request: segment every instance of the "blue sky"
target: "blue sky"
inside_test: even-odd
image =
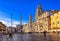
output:
[[[60,0],[0,0],[0,21],[4,22],[7,26],[9,22],[9,24],[10,26],[10,22],[11,18],[10,20],[11,16],[10,16],[12,13],[13,17],[13,24],[16,24],[14,25],[19,24],[20,18],[21,14],[22,16],[23,24],[28,22],[29,19],[28,18],[31,13],[32,17],[33,21],[34,20],[35,12],[36,14],[36,9],[39,3],[40,4],[41,4],[43,10],[60,10],[60,5],[59,7],[60,3]],[[2,16],[4,17],[1,17]],[[7,24],[7,22],[8,22],[8,23]]]

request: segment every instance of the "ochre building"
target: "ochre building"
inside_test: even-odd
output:
[[[60,31],[60,10],[48,10],[44,11],[41,6],[42,5],[38,5],[36,10],[35,17],[35,18],[34,22],[31,23],[32,25],[31,29],[32,28],[31,32],[38,32],[39,33],[44,31],[51,32],[56,31]],[[31,24],[27,23],[28,25],[24,25],[25,31],[29,32],[29,29],[25,29],[27,28],[31,28],[28,26]],[[31,20],[30,19],[30,21],[31,21]]]

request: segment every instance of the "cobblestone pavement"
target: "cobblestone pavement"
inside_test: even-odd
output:
[[[8,37],[8,35],[0,35],[0,41],[60,41],[60,34],[46,34],[46,36],[42,35],[44,34],[39,33],[35,33],[33,34],[13,34],[13,37],[11,38]]]

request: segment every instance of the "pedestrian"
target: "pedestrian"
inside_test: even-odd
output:
[[[44,36],[46,36],[46,31],[43,32]]]
[[[43,32],[44,36],[44,41],[46,41],[46,31]]]
[[[10,38],[12,38],[12,34],[10,32],[9,37]]]

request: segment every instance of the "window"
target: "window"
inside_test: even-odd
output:
[[[41,28],[40,30],[42,30]]]
[[[58,19],[58,16],[57,17]]]
[[[38,9],[38,14],[42,13],[40,11],[40,9]],[[38,16],[39,16],[40,15],[38,15]]]
[[[59,21],[57,21],[57,24],[59,24]]]
[[[53,23],[54,25],[54,22]]]

